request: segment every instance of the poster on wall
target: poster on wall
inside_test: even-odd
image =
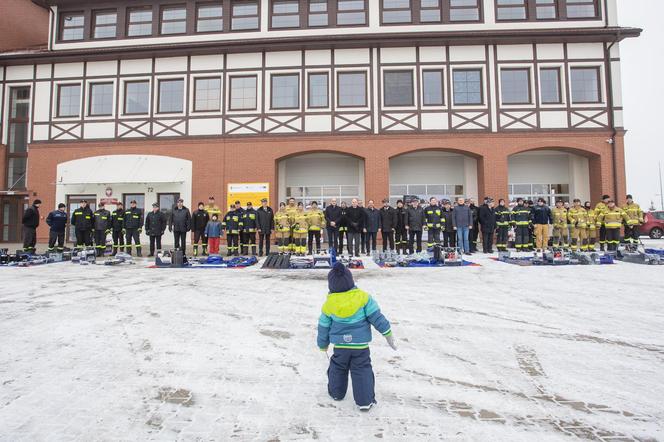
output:
[[[251,201],[254,207],[259,207],[262,199],[267,197],[269,205],[269,183],[230,183],[228,186],[227,201],[229,205],[238,200],[241,202],[242,207],[246,208],[247,202]]]

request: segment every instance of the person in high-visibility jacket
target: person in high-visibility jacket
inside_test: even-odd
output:
[[[564,202],[561,200],[557,200],[555,207],[552,211],[553,225],[553,230],[552,234],[553,242],[552,241],[553,246],[568,248],[567,237],[568,211],[564,206]]]
[[[297,205],[295,200],[292,196],[291,198],[289,198],[285,209],[291,221],[291,232],[289,237],[288,246],[289,251],[295,252],[296,248],[293,235],[293,221],[292,221],[294,217],[297,212]]]
[[[291,233],[291,219],[286,210],[286,203],[281,202],[277,211],[274,216],[275,232],[277,243],[277,248],[280,253],[286,253],[289,249],[289,244]]]
[[[608,207],[608,203],[610,199],[610,195],[603,195],[601,200],[595,207],[595,214],[598,220],[597,224],[599,228],[599,235],[600,251],[604,251],[606,247],[607,243],[606,234],[606,228],[604,224],[600,220],[600,215],[607,211]]]
[[[297,209],[292,218],[292,232],[295,251],[296,255],[305,255],[307,248],[307,237],[309,229],[308,222],[308,216],[304,210],[304,206],[302,202],[297,203]]]
[[[606,241],[608,251],[616,251],[620,242],[620,232],[623,222],[626,223],[629,219],[627,214],[620,208],[616,206],[614,200],[609,200],[607,204],[607,210],[601,212],[598,216],[598,222],[604,226],[606,231],[605,241]]]
[[[593,251],[595,250],[598,237],[598,232],[597,217],[595,209],[593,209],[590,201],[586,201],[584,204],[587,216],[587,236],[588,240],[587,251]]]
[[[324,212],[319,209],[316,201],[312,201],[309,211],[306,212],[308,228],[308,250],[311,255],[313,251],[314,240],[316,247],[316,252],[320,253],[321,235],[321,230],[325,228],[326,225]]]
[[[584,251],[588,250],[588,234],[587,236],[588,228],[588,216],[585,209],[581,204],[581,202],[578,198],[573,200],[573,205],[568,212],[568,223],[572,226],[571,237],[571,247],[573,251],[579,250]]]
[[[626,243],[635,245],[638,244],[640,232],[639,226],[644,223],[644,215],[642,210],[638,204],[633,201],[632,195],[626,195],[626,204],[623,208],[623,211],[628,215],[628,219],[625,225],[625,232],[624,237]]]
[[[143,211],[137,207],[137,203],[135,199],[130,202],[130,208],[125,211],[125,217],[124,224],[126,236],[125,252],[131,255],[132,253],[132,240],[136,249],[136,255],[140,257],[142,256],[142,248],[140,240],[140,236],[144,223]]]
[[[216,205],[214,196],[210,196],[208,199],[208,204],[204,206],[204,210],[208,213],[210,220],[215,213],[218,217],[218,219],[222,219],[222,213],[220,208]]]
[[[512,211],[512,223],[515,227],[515,246],[518,251],[524,251],[532,247],[530,240],[529,230],[532,223],[532,212],[530,208],[526,206],[523,198],[517,198],[517,204]]]
[[[250,201],[246,203],[248,208],[243,213],[241,219],[241,238],[244,237],[244,243],[241,243],[242,255],[248,255],[250,248],[252,256],[255,256],[257,247],[256,238],[256,233],[258,229],[258,214],[254,208],[252,202]]]
[[[497,232],[497,243],[496,243],[498,251],[506,251],[508,246],[508,234],[511,222],[511,212],[504,199],[499,199],[498,207],[495,209]]]
[[[106,237],[111,231],[111,215],[109,211],[105,209],[105,205],[103,201],[99,201],[98,208],[93,214],[94,216],[94,237],[96,249],[96,257],[103,257],[106,250]]]
[[[94,215],[86,200],[82,200],[79,207],[72,212],[71,221],[71,225],[74,226],[76,239],[76,245],[75,250],[79,250],[88,247],[92,247],[92,232],[94,228]]]
[[[224,217],[222,224],[222,229],[226,231],[227,245],[227,256],[239,256],[239,251],[240,219],[241,213],[238,213],[234,204],[231,204],[229,210]]]

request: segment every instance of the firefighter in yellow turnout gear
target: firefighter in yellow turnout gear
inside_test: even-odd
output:
[[[642,210],[638,204],[633,201],[632,195],[626,195],[626,204],[622,209],[626,214],[628,218],[625,225],[625,232],[624,236],[626,244],[638,245],[640,232],[639,226],[644,223],[644,215]]]
[[[588,243],[587,250],[594,251],[598,236],[598,231],[597,218],[595,210],[592,206],[591,202],[587,201],[583,204],[586,211],[587,219],[587,233]]]
[[[293,227],[294,223],[293,220],[297,212],[297,206],[294,198],[288,198],[288,203],[285,210],[290,220],[290,232],[287,244],[288,246],[288,251],[292,252],[296,252],[296,246],[294,240],[293,231]]]
[[[307,237],[309,229],[307,213],[304,210],[303,202],[298,203],[296,211],[292,218],[292,231],[294,251],[297,255],[305,255],[307,248]]]
[[[279,253],[284,253],[289,251],[289,245],[291,234],[291,219],[286,209],[286,204],[282,202],[279,206],[279,210],[275,214],[274,218],[275,228],[275,233],[277,240],[277,244]]]
[[[564,203],[561,199],[556,202],[556,207],[552,210],[553,228],[553,246],[568,248],[567,239],[567,227],[568,219],[567,209],[563,208]]]
[[[609,200],[607,206],[607,210],[602,212],[598,216],[598,223],[601,223],[605,227],[606,231],[605,242],[606,242],[608,251],[616,251],[620,242],[620,232],[623,222],[626,224],[629,219],[627,214],[623,210],[616,206],[614,200]]]
[[[321,238],[321,231],[326,227],[324,212],[318,208],[317,201],[312,201],[310,210],[306,213],[308,229],[308,250],[309,254],[313,254],[313,246],[315,241],[316,249],[316,253],[320,252]]]
[[[601,200],[595,207],[596,224],[599,231],[599,236],[600,250],[604,251],[606,246],[608,242],[606,238],[606,228],[602,220],[602,216],[608,209],[608,203],[610,199],[610,195],[603,195]]]
[[[571,247],[573,251],[586,251],[589,249],[588,240],[588,215],[585,209],[581,206],[581,202],[578,198],[573,200],[574,205],[570,209],[568,213],[568,223],[572,226],[571,237]]]

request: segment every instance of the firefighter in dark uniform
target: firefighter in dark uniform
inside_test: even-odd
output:
[[[82,200],[80,203],[80,207],[74,210],[71,219],[71,225],[75,227],[76,245],[75,250],[80,250],[86,247],[92,247],[92,232],[94,225],[94,215],[92,211],[89,207],[86,200]]]
[[[50,212],[46,219],[46,223],[50,226],[49,236],[48,251],[52,252],[56,251],[60,252],[64,252],[64,245],[66,226],[68,221],[68,217],[65,210],[66,207],[64,203],[60,203],[57,210]],[[57,240],[57,249],[55,246]]]
[[[440,236],[441,230],[444,226],[445,221],[442,209],[438,204],[437,198],[431,196],[429,206],[424,211],[426,227],[428,231],[428,240],[427,247],[432,248],[436,245],[440,245]]]
[[[532,243],[530,237],[530,227],[532,223],[532,212],[530,207],[526,206],[523,198],[518,198],[516,207],[512,211],[512,223],[515,227],[515,246],[517,251],[525,251],[532,248]]]
[[[469,206],[472,214],[473,220],[473,227],[469,233],[469,238],[471,253],[477,252],[478,241],[479,235],[479,207],[475,203],[475,201],[472,197],[469,201]]]
[[[144,219],[142,212],[137,206],[137,202],[133,199],[130,203],[130,208],[125,213],[125,221],[126,241],[125,252],[132,255],[132,240],[133,240],[137,256],[142,256],[142,250],[140,240]]]
[[[116,256],[118,249],[123,252],[125,248],[124,234],[125,236],[124,223],[125,211],[121,202],[117,202],[116,208],[111,214],[111,223],[112,233],[113,247],[112,256]]]
[[[105,209],[105,205],[103,201],[98,203],[98,208],[94,213],[94,237],[96,248],[96,257],[103,257],[106,249],[106,238],[111,229],[111,213]]]
[[[252,255],[256,256],[256,233],[258,229],[258,214],[254,208],[252,203],[250,200],[247,204],[247,209],[243,211],[241,219],[241,227],[242,235],[244,238],[244,243],[242,243],[242,255],[248,255],[250,246]]]
[[[199,249],[199,242],[202,242],[202,254],[207,256],[207,238],[205,235],[206,226],[210,219],[210,215],[204,208],[203,202],[198,202],[198,209],[193,212],[192,217],[193,245],[193,255],[197,257]]]
[[[25,252],[34,254],[36,250],[36,230],[40,223],[40,219],[39,208],[42,200],[36,199],[31,206],[26,209],[22,218],[24,245],[23,251]]]
[[[504,199],[500,199],[498,206],[495,211],[497,231],[497,238],[496,243],[498,251],[506,251],[508,246],[508,236],[511,220],[511,213],[509,207],[506,206]]]
[[[231,204],[229,212],[225,216],[223,220],[222,227],[226,232],[227,242],[227,256],[238,256],[240,227],[240,214],[236,211],[235,205]]]
[[[529,225],[528,234],[529,235],[528,240],[529,245],[524,249],[528,251],[532,251],[536,246],[536,237],[534,227],[532,220],[534,217],[535,205],[532,200],[528,200],[526,204],[530,211],[531,221]]]
[[[346,239],[349,254],[352,254],[350,247],[350,243],[348,239],[348,234],[347,205],[343,200],[340,204],[340,213],[338,223],[338,230],[339,234],[338,241],[338,249],[337,253],[342,256],[343,254],[344,236]]]
[[[402,200],[397,200],[397,206],[395,210],[396,214],[396,219],[394,232],[395,238],[395,248],[399,253],[406,254],[408,247],[408,234],[406,229],[407,217],[407,211]]]
[[[453,212],[451,201],[445,198],[442,203],[442,216],[445,220],[443,224],[443,239],[442,243],[444,247],[456,247],[456,232],[454,231]]]
[[[273,210],[269,207],[267,198],[261,198],[261,207],[257,208],[258,218],[259,248],[259,256],[263,256],[263,252],[265,249],[265,254],[269,255],[271,248],[271,232],[275,230],[274,215]]]

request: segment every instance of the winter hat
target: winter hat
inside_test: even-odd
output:
[[[33,205],[38,205],[42,204],[42,201],[40,199],[36,199],[35,201],[34,199]]]
[[[330,293],[342,293],[351,290],[355,285],[351,272],[338,260],[328,274],[328,285]]]
[[[58,206],[58,208],[63,208],[67,206],[63,203],[59,203]]]

